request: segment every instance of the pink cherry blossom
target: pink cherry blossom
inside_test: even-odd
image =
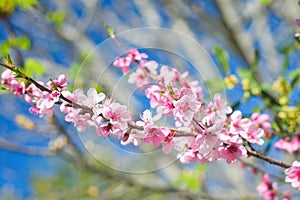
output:
[[[175,83],[174,79],[175,81],[176,76],[175,72],[169,69],[168,66],[164,65],[163,65],[160,70],[160,73],[158,77],[156,78],[158,78],[158,82],[166,86],[170,85],[174,85]]]
[[[291,141],[287,139],[280,139],[280,140],[276,142],[274,146],[279,149],[284,150],[290,153],[292,153],[296,152],[300,150],[300,133],[298,133]]]
[[[42,117],[46,114],[47,116],[51,116],[53,115],[53,111],[55,103],[59,101],[59,99],[60,93],[57,91],[52,91],[52,93],[48,93],[47,91],[43,91],[42,94],[41,98],[37,101],[36,106],[36,107],[39,111],[39,112],[40,117]]]
[[[128,82],[135,85],[140,88],[141,88],[146,85],[150,83],[150,79],[146,73],[145,70],[138,68],[135,72],[131,73],[129,77]]]
[[[257,187],[257,191],[259,192],[260,196],[267,200],[276,200],[277,198],[277,183],[272,183],[271,184],[270,179],[268,174],[263,174],[262,179],[263,177],[262,181]]]
[[[129,50],[127,54],[128,57],[132,58],[132,60],[139,61],[144,60],[142,59],[148,58],[148,55],[144,53],[140,53],[137,49],[133,48]]]
[[[247,132],[243,131],[240,132],[240,135],[245,139],[251,143],[255,143],[261,145],[265,142],[264,141],[261,137],[264,135],[264,131],[260,128],[259,128],[253,123],[251,123],[248,128],[248,130]]]
[[[58,76],[58,78],[52,81],[50,81],[46,84],[48,85],[49,89],[53,90],[52,85],[53,84],[54,84],[56,88],[60,91],[65,90],[67,86],[67,80],[64,74],[62,74]]]
[[[90,88],[87,93],[87,95],[86,95],[83,93],[76,93],[76,98],[80,104],[88,107],[93,109],[93,108],[97,107],[97,105],[105,99],[105,95],[104,93],[100,93],[98,94],[95,88]]]
[[[125,58],[117,57],[113,63],[113,65],[117,67],[122,69],[123,74],[127,74],[130,70],[130,66],[133,61],[143,61],[141,60],[148,57],[148,55],[144,53],[138,53],[140,52],[136,49],[130,49],[127,53],[126,57]]]
[[[115,58],[115,59],[113,63],[113,65],[119,68],[121,68],[124,75],[128,73],[130,70],[130,65],[132,61],[132,58],[128,57],[123,58],[119,57]]]
[[[158,86],[157,85],[153,85],[146,89],[145,93],[147,98],[150,99],[150,104],[151,108],[153,108],[157,107],[157,113],[160,113],[169,116],[171,115],[174,107],[173,103],[174,99],[169,93],[170,92],[166,91]]]
[[[176,140],[174,140],[174,137],[175,133],[171,131],[170,131],[168,135],[166,135],[165,140],[162,147],[162,150],[165,154],[169,154],[175,146]]]
[[[269,138],[271,136],[270,134],[272,125],[271,124],[269,120],[270,120],[270,116],[268,114],[264,114],[254,113],[251,116],[251,121],[257,125],[259,127],[263,129],[265,133],[265,137]]]
[[[15,95],[20,96],[24,94],[25,92],[25,86],[24,82],[19,82],[17,78],[15,78],[15,76],[12,71],[11,71],[7,69],[1,75],[2,80],[1,83],[3,85],[11,92]]]
[[[141,144],[141,140],[145,138],[145,134],[141,131],[134,129],[133,128],[128,136],[128,138],[123,137],[121,143],[123,145],[127,145],[131,143],[133,143],[134,146],[139,146]]]
[[[188,163],[193,162],[197,160],[198,160],[198,155],[197,157],[198,152],[192,149],[188,149],[186,150],[182,153],[178,155],[179,158],[181,163]]]
[[[27,103],[32,103],[33,101],[37,101],[41,96],[42,95],[42,91],[33,84],[32,83],[26,88],[26,92],[24,98]],[[43,82],[37,82],[42,85],[43,85]]]
[[[250,120],[245,118],[242,118],[242,114],[241,111],[235,111],[231,114],[230,119],[231,119],[230,124],[230,132],[235,133],[237,133],[241,135],[246,135],[248,130],[248,128],[250,124]]]
[[[74,127],[76,127],[79,132],[83,132],[87,130],[87,129],[91,124],[91,119],[90,114],[86,113],[81,113],[80,109],[74,109],[74,112],[71,113],[74,114],[74,118],[71,120],[73,120],[72,122],[74,123]]]
[[[156,70],[158,67],[158,63],[156,61],[150,60],[152,61],[145,61],[142,63],[140,63],[140,68],[145,70],[145,72],[148,76],[154,78],[152,77],[157,75],[157,71]]]
[[[190,146],[193,149],[197,149],[198,153],[197,156],[201,163],[205,163],[206,161],[213,162],[218,160],[221,158],[218,149],[222,143],[216,134],[208,134],[206,135],[198,135]]]
[[[194,94],[190,91],[191,92],[186,92],[181,98],[176,101],[174,101],[173,106],[174,104],[173,114],[176,121],[176,126],[178,127],[182,125],[183,123],[186,127],[187,126],[190,124],[194,117],[194,113],[198,111],[201,105]]]
[[[106,136],[110,134],[116,135],[121,137],[127,130],[128,126],[128,122],[131,121],[131,116],[127,109],[127,106],[119,104],[120,103],[107,103],[107,105],[103,104],[104,106],[102,110],[102,115],[105,120],[104,121],[100,121],[100,126],[98,132],[102,135],[106,135]],[[102,122],[106,122],[102,124],[101,125]]]
[[[148,87],[145,91],[146,96],[149,100],[150,98],[150,104],[151,108],[155,108],[156,107],[160,104],[162,95],[162,89],[157,85],[152,85]]]
[[[295,161],[293,162],[291,167],[285,170],[286,177],[285,180],[286,182],[291,183],[292,187],[296,188],[296,189],[300,190],[300,163],[299,161]]]
[[[230,164],[236,161],[239,157],[247,155],[247,151],[245,147],[241,145],[240,146],[234,145],[227,145],[225,146],[220,148],[219,151],[222,158],[226,159],[226,161],[229,165]]]
[[[152,143],[155,147],[159,146],[159,144],[163,142],[168,134],[169,134],[170,130],[165,128],[150,128],[147,132],[146,137],[145,135],[144,142],[147,143]]]
[[[140,116],[143,121],[137,121],[136,124],[137,125],[144,128],[145,131],[148,131],[151,126],[153,126],[154,122],[160,119],[161,115],[162,114],[155,115],[157,116],[152,117],[152,114],[150,110],[146,109],[142,114],[141,116]]]
[[[218,93],[214,95],[213,102],[210,102],[207,107],[206,114],[210,114],[212,112],[216,112],[217,116],[218,115],[230,114],[232,111],[231,107],[227,106],[227,102],[222,97],[219,93]]]

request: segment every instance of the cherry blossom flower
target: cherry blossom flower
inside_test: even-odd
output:
[[[185,125],[190,123],[192,120],[196,111],[200,106],[200,104],[193,98],[187,95],[185,95],[177,101],[174,102],[174,108],[173,113],[176,120],[176,126],[178,127],[182,125],[183,122]]]
[[[131,143],[133,143],[134,146],[139,146],[141,144],[141,140],[145,138],[145,134],[141,131],[134,129],[133,128],[128,136],[128,138],[124,139],[124,136],[121,142],[122,145],[127,145]]]
[[[219,116],[221,116],[225,114],[230,114],[232,111],[231,107],[227,106],[227,102],[223,99],[221,95],[217,93],[217,94],[214,95],[213,102],[210,102],[207,107],[206,112],[206,114],[209,114],[213,112],[217,112],[215,113]]]
[[[113,65],[116,67],[121,68],[124,75],[128,73],[130,70],[130,65],[132,61],[132,58],[128,57],[123,58],[119,57],[118,57],[114,59]]]
[[[194,117],[194,113],[198,111],[201,105],[194,94],[190,91],[185,93],[179,100],[175,101],[174,100],[173,106],[174,104],[173,114],[176,121],[175,125],[178,127],[182,125],[183,123],[186,127],[187,126],[190,124]]]
[[[80,104],[88,107],[88,108],[92,108],[92,109],[97,107],[97,105],[105,99],[105,94],[101,93],[98,94],[95,88],[90,88],[87,93],[87,95],[86,95],[83,93],[76,93],[78,96],[75,97],[77,98],[79,103],[82,103]]]
[[[24,82],[22,82],[20,83],[13,73],[13,72],[7,69],[1,75],[2,80],[1,83],[3,85],[10,91],[15,95],[20,96],[24,94],[25,92],[25,86]]]
[[[147,132],[146,137],[145,135],[144,142],[147,143],[151,143],[156,147],[165,140],[166,136],[169,135],[170,130],[165,128],[150,128]]]
[[[152,117],[152,114],[150,110],[146,109],[142,114],[141,116],[140,116],[143,121],[137,121],[136,124],[137,125],[144,128],[145,131],[148,131],[150,127],[152,127],[155,121],[159,120],[161,116],[161,114],[157,114],[156,116]]]
[[[176,76],[175,72],[169,69],[168,66],[164,65],[163,65],[160,70],[160,73],[158,77],[156,78],[158,78],[158,82],[166,86],[170,85],[174,85],[175,83],[174,84]]]
[[[24,98],[27,103],[33,103],[33,102],[38,100],[41,96],[42,95],[42,91],[33,84],[32,83],[26,88],[26,92]],[[42,85],[43,85],[43,82],[37,82]]]
[[[245,147],[241,145],[240,146],[234,145],[228,145],[221,147],[219,150],[221,157],[225,159],[228,164],[230,164],[236,161],[239,157],[247,155],[247,151]]]
[[[242,114],[241,111],[235,111],[231,114],[230,119],[231,119],[230,124],[230,132],[235,133],[237,133],[241,135],[246,135],[248,130],[248,128],[250,124],[250,120],[246,118],[242,118]]]
[[[118,57],[114,60],[113,65],[119,68],[121,68],[124,75],[128,73],[130,70],[130,64],[134,61],[140,61],[145,58],[148,58],[148,55],[144,53],[138,53],[140,52],[136,49],[130,49],[127,53],[126,57],[124,58]]]
[[[129,77],[128,82],[135,85],[140,88],[141,88],[146,85],[150,83],[150,78],[148,76],[145,72],[145,70],[138,68],[135,72],[131,73]]]
[[[300,163],[299,161],[295,161],[293,162],[291,167],[285,170],[286,177],[285,180],[286,182],[291,183],[292,187],[296,188],[296,189],[300,190]]]
[[[197,149],[198,153],[197,155],[199,160],[202,162],[200,163],[204,163],[207,161],[213,162],[220,159],[221,158],[219,153],[218,149],[222,143],[219,139],[217,135],[212,134],[208,134],[206,135],[198,135],[190,146],[193,149]]]
[[[179,158],[181,163],[188,163],[193,162],[197,160],[198,160],[198,151],[196,151],[192,149],[188,149],[186,150],[182,153],[178,155]]]
[[[251,116],[251,121],[256,124],[256,125],[264,130],[265,136],[265,137],[269,138],[271,135],[271,128],[272,126],[269,120],[270,118],[271,117],[267,114],[261,114],[254,112]]]
[[[264,135],[264,131],[256,126],[254,123],[251,123],[249,127],[248,126],[248,130],[247,132],[241,131],[240,134],[242,137],[251,143],[255,143],[261,145],[265,142],[264,141],[261,137]]]
[[[290,153],[292,153],[296,152],[300,150],[300,133],[297,133],[295,137],[290,141],[287,139],[281,139],[274,144],[275,147],[279,149],[284,150]]]
[[[46,84],[48,85],[49,89],[53,90],[52,85],[53,84],[54,84],[56,88],[60,91],[65,90],[67,86],[67,80],[64,74],[62,74],[58,76],[58,78],[52,81],[50,81]]]
[[[257,186],[257,191],[259,192],[260,196],[267,200],[276,200],[277,198],[277,184],[276,182],[272,183],[270,181],[269,175],[267,174],[263,174],[262,178],[262,182]]]
[[[128,122],[131,121],[131,116],[127,109],[127,106],[116,103],[112,102],[114,103],[107,103],[107,105],[103,104],[104,106],[102,110],[102,115],[105,120],[100,122],[108,122],[106,123],[100,124],[99,131],[103,130],[101,135],[107,135],[111,134],[119,136],[122,136],[127,130],[128,126]]]
[[[50,93],[46,91],[42,92],[41,98],[36,102],[36,108],[38,109],[38,113],[40,117],[42,117],[46,114],[49,117],[53,115],[53,111],[55,103],[59,101],[59,99],[60,93],[57,91],[55,90]]]
[[[142,59],[148,58],[148,55],[144,53],[140,53],[137,49],[133,48],[131,48],[128,52],[128,54],[127,52],[128,57],[132,58],[132,60],[139,61],[144,60]]]

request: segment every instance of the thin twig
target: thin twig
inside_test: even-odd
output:
[[[290,165],[289,165],[281,161],[276,160],[262,154],[256,151],[249,149],[247,149],[248,156],[249,155],[250,155],[265,161],[278,166],[285,168],[289,168],[292,166]]]

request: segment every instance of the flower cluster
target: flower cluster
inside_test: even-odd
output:
[[[286,176],[285,181],[291,183],[292,187],[294,187],[299,190],[300,190],[300,162],[298,161],[294,161],[291,167],[285,170],[285,172]]]
[[[19,96],[24,94],[25,92],[25,86],[24,82],[19,81],[15,76],[17,75],[8,69],[4,71],[1,76],[2,80],[1,81],[1,85],[8,89],[7,90],[11,92],[15,95],[17,95]]]
[[[278,194],[277,188],[277,184],[276,182],[272,183],[268,174],[263,174],[262,179],[262,180],[257,187],[257,191],[259,192],[260,196],[267,200],[273,200],[277,199],[277,192]]]
[[[121,139],[121,144],[125,145],[129,144],[140,145],[143,141],[154,146],[162,146],[163,153],[170,153],[173,149],[177,151],[179,160],[183,163],[187,163],[197,161],[201,163],[218,161],[223,159],[229,164],[233,163],[241,156],[247,156],[247,147],[252,148],[250,144],[262,145],[265,137],[270,137],[271,127],[268,115],[255,113],[249,118],[243,118],[240,111],[233,111],[227,104],[226,100],[219,94],[215,94],[213,100],[207,103],[204,102],[202,90],[197,81],[189,81],[187,72],[181,73],[177,70],[164,65],[160,66],[154,60],[146,60],[148,55],[140,52],[136,49],[132,49],[123,57],[117,57],[114,62],[115,66],[122,69],[124,74],[129,73],[131,63],[135,63],[137,67],[135,71],[130,74],[128,82],[135,85],[139,88],[145,89],[145,94],[150,102],[151,109],[156,111],[156,115],[152,117],[152,112],[147,109],[140,115],[141,120],[134,121],[126,106],[106,97],[104,93],[99,93],[92,87],[86,94],[81,90],[76,90],[72,92],[66,90],[67,82],[65,75],[60,75],[56,80],[51,80],[47,83],[37,82],[26,84],[20,79],[16,78],[16,74],[9,70],[3,71],[1,85],[9,91],[18,96],[24,95],[26,102],[33,104],[29,111],[41,117],[45,115],[49,116],[53,114],[54,105],[59,103],[61,112],[66,113],[65,121],[73,123],[78,131],[84,131],[90,127],[94,127],[98,135],[106,137],[113,135]],[[287,175],[286,181],[291,183],[293,187],[299,188],[299,162],[295,162],[293,166],[285,171]],[[162,126],[158,122],[162,115],[174,120],[174,128]],[[264,196],[269,196],[270,185],[266,176],[261,190]],[[299,138],[292,143],[297,143],[299,149]],[[296,151],[294,147],[289,151]],[[267,184],[268,190],[264,189]]]
[[[137,69],[130,74],[128,82],[135,85],[140,88],[144,88],[147,85],[145,92],[146,96],[150,101],[151,108],[156,110],[158,116],[164,115],[168,117],[173,117],[175,127],[188,133],[193,133],[193,135],[186,135],[185,139],[177,140],[178,133],[158,126],[154,124],[155,120],[151,118],[152,115],[148,109],[143,114],[142,118],[143,122],[139,122],[135,124],[145,128],[141,130],[134,130],[134,135],[130,136],[130,141],[136,141],[140,139],[142,134],[146,143],[151,143],[155,146],[162,144],[164,153],[169,153],[173,148],[180,151],[178,156],[182,162],[186,163],[198,160],[202,163],[209,161],[216,161],[224,158],[228,163],[232,163],[236,161],[238,157],[247,155],[247,151],[243,144],[246,140],[250,143],[263,144],[264,130],[270,131],[271,125],[268,121],[268,115],[264,115],[254,114],[251,119],[242,118],[242,115],[240,111],[233,112],[221,95],[216,94],[212,102],[205,104],[202,99],[203,97],[202,90],[197,81],[188,81],[188,72],[181,73],[175,69],[164,65],[159,68],[158,64],[155,61],[143,59],[149,57],[142,54],[141,58],[137,64]],[[138,50],[130,50],[139,56]],[[114,64],[119,63],[120,58],[116,58]],[[134,139],[135,136],[139,137]]]
[[[290,153],[294,153],[298,151],[300,151],[300,133],[295,134],[295,137],[291,140],[287,139],[289,138],[284,139],[280,139],[280,140],[276,142],[274,146],[279,149],[284,150]]]

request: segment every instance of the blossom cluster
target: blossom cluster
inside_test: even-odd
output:
[[[86,94],[81,90],[76,90],[72,92],[66,90],[67,82],[65,75],[60,75],[57,79],[51,80],[47,83],[38,82],[26,84],[20,79],[16,78],[15,72],[6,69],[2,74],[1,85],[9,91],[18,96],[24,95],[26,102],[33,104],[29,111],[41,117],[45,115],[49,116],[53,114],[54,105],[59,104],[61,112],[66,113],[65,121],[73,123],[79,132],[86,131],[88,127],[95,127],[97,135],[107,137],[113,135],[121,139],[123,145],[133,144],[140,145],[142,141],[153,144],[153,146],[162,146],[163,153],[170,153],[174,148],[178,153],[178,158],[183,163],[187,163],[197,161],[201,163],[218,161],[223,159],[229,164],[234,163],[241,156],[247,157],[247,147],[252,144],[260,145],[264,143],[264,137],[269,137],[271,130],[271,125],[268,114],[253,113],[250,118],[243,118],[241,111],[233,111],[227,104],[226,100],[219,94],[215,94],[212,101],[204,103],[202,90],[197,81],[189,81],[187,72],[180,73],[177,69],[164,65],[160,66],[154,60],[147,60],[148,55],[140,52],[136,49],[130,49],[124,57],[117,57],[113,63],[116,67],[121,68],[124,74],[129,73],[130,67],[133,63],[137,66],[136,70],[129,75],[128,83],[135,84],[138,88],[145,89],[145,95],[149,99],[151,108],[156,112],[155,117],[149,109],[145,110],[137,121],[133,120],[131,115],[126,106],[106,97],[104,93],[99,93],[92,87]],[[298,163],[286,170],[287,177],[286,181],[291,182],[292,186],[299,189],[300,177]],[[159,125],[159,120],[162,115],[174,120],[174,128]]]
[[[290,140],[291,139],[285,138],[287,139],[280,139],[280,140],[276,142],[274,146],[279,149],[284,150],[290,153],[294,153],[300,151],[300,133],[296,133],[294,138]]]
[[[270,177],[268,174],[263,174],[262,176],[262,180],[257,187],[257,190],[262,198],[266,200],[274,200],[279,199],[280,196],[282,196],[281,200],[291,200],[291,196],[290,192],[286,192],[282,193],[278,190],[278,183],[276,182],[271,182]]]
[[[136,70],[130,74],[128,82],[134,84],[140,88],[148,87],[145,90],[146,97],[150,100],[150,105],[152,109],[156,109],[157,117],[163,115],[169,117],[173,117],[175,127],[186,132],[195,134],[178,139],[177,137],[178,133],[168,129],[161,128],[153,123],[159,119],[152,119],[152,113],[147,109],[143,114],[142,118],[143,122],[138,122],[135,124],[144,128],[141,130],[135,130],[134,134],[130,135],[126,144],[133,140],[136,144],[140,144],[136,141],[144,135],[144,141],[150,143],[150,142],[155,146],[162,144],[162,150],[167,154],[174,148],[179,151],[179,157],[181,162],[186,163],[199,160],[202,164],[207,161],[213,162],[224,158],[229,163],[233,163],[241,156],[247,156],[247,151],[244,145],[245,142],[254,143],[260,145],[264,144],[263,137],[266,132],[270,132],[271,126],[268,115],[255,113],[252,115],[251,119],[243,118],[241,111],[236,111],[232,113],[232,109],[227,104],[220,94],[216,94],[211,102],[205,104],[203,100],[202,88],[198,85],[198,81],[188,81],[188,72],[181,73],[177,70],[164,65],[159,68],[158,64],[155,61],[143,59],[149,57],[144,54],[138,56],[138,50],[131,50],[126,54],[125,61],[135,57],[140,59],[134,60],[126,65],[121,65],[118,57],[113,65],[122,69],[124,74],[128,73],[128,69],[133,61],[138,66]]]

